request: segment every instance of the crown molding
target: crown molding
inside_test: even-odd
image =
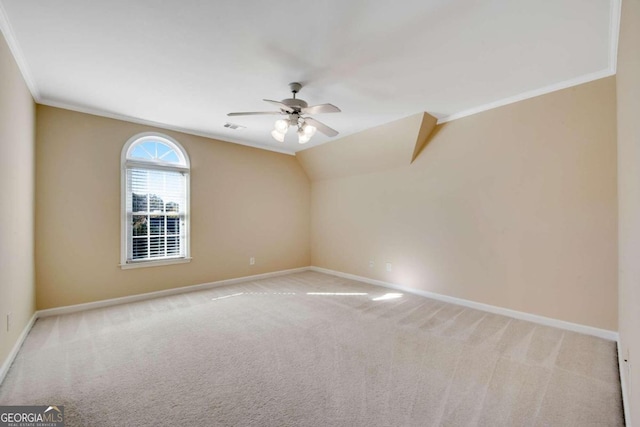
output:
[[[528,99],[582,84],[610,76],[616,73],[609,68],[607,68],[594,73],[584,75],[557,83],[540,88],[528,91],[512,96],[504,98],[482,105],[458,112],[439,119],[438,124],[449,122],[465,117],[511,104]]]
[[[438,120],[438,124],[444,123],[503,106],[538,96],[586,83],[616,74],[617,66],[617,56],[620,28],[621,6],[621,0],[610,0],[609,46],[608,67],[602,70],[570,79],[550,85],[501,99],[442,117]]]
[[[275,152],[288,155],[295,156],[295,152],[289,150],[263,145],[255,144],[237,139],[229,138],[221,139],[221,137],[216,135],[191,129],[171,125],[111,112],[108,112],[98,109],[45,99],[37,102],[42,105],[69,110],[81,113],[144,125],[166,130],[174,131],[224,142],[232,143],[258,149]]]

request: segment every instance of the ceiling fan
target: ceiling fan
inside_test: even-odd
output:
[[[292,93],[292,97],[279,101],[265,99],[263,100],[278,107],[280,111],[256,112],[235,112],[226,114],[230,116],[263,115],[284,115],[288,117],[284,119],[280,119],[275,122],[275,128],[271,133],[272,137],[278,141],[283,143],[286,133],[290,127],[297,127],[298,140],[300,144],[307,143],[317,130],[330,137],[338,135],[337,131],[322,123],[310,117],[302,116],[309,114],[332,113],[342,112],[339,108],[331,104],[322,104],[310,106],[304,100],[296,98],[296,94],[301,90],[302,86],[299,82],[291,82],[289,86]]]

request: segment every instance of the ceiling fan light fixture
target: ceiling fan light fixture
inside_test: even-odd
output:
[[[311,135],[308,135],[303,129],[299,129],[298,132],[298,141],[300,144],[304,144],[308,142],[311,138]]]
[[[317,129],[313,126],[305,123],[302,127],[302,129],[305,135],[306,135],[310,138],[314,135]]]
[[[289,120],[281,119],[280,119],[275,122],[275,130],[279,132],[284,135],[288,130],[290,124]]]
[[[296,98],[296,94],[301,90],[302,86],[299,82],[294,82],[289,85],[292,92],[292,98],[288,98],[281,101],[277,101],[266,99],[262,100],[278,107],[278,111],[233,112],[226,115],[231,116],[277,115],[286,117],[275,121],[274,128],[270,135],[278,142],[284,142],[287,133],[290,127],[295,127],[298,135],[298,140],[300,144],[304,144],[310,141],[314,134],[318,131],[329,137],[334,137],[338,135],[338,131],[306,115],[311,115],[323,113],[334,113],[342,111],[333,104],[321,104],[309,106],[306,101]]]
[[[278,129],[274,129],[271,133],[271,135],[276,141],[280,142],[284,142],[285,134],[286,133],[279,132]]]

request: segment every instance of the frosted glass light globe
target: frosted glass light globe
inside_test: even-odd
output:
[[[284,142],[285,134],[280,132],[276,129],[274,129],[271,133],[272,137],[277,141],[280,142]]]
[[[289,127],[289,120],[280,119],[275,122],[275,129],[279,132],[285,135]]]

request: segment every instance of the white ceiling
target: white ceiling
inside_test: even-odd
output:
[[[38,103],[136,121],[278,151],[293,152],[331,140],[317,133],[309,144],[299,145],[292,131],[283,144],[269,137],[276,116],[226,117],[226,112],[274,110],[263,98],[279,100],[290,96],[287,84],[297,80],[305,85],[298,96],[311,104],[334,103],[344,112],[314,116],[339,131],[343,136],[424,111],[445,121],[503,104],[615,73],[620,0],[407,0],[403,1],[373,0],[279,1],[274,0],[208,1],[113,0],[109,1],[67,0],[0,0],[0,25]],[[225,121],[247,127],[237,132],[224,128]]]

